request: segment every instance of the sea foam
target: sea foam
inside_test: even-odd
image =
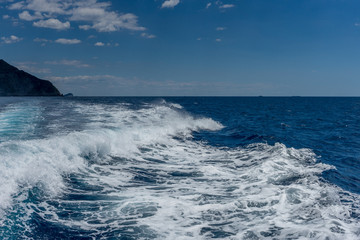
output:
[[[239,239],[327,239],[356,239],[359,235],[359,224],[354,215],[359,216],[358,196],[344,191],[322,179],[321,174],[334,168],[319,162],[312,150],[290,148],[280,143],[273,145],[260,143],[234,148],[212,146],[205,142],[196,141],[191,137],[194,131],[218,131],[225,126],[209,118],[196,118],[179,107],[174,107],[165,102],[146,104],[139,109],[127,104],[107,105],[98,104],[94,105],[77,104],[74,109],[88,119],[85,130],[51,136],[47,138],[6,142],[0,144],[0,196],[1,222],[7,227],[3,234],[21,234],[34,238],[46,233],[32,229],[29,221],[35,216],[43,221],[72,230],[75,237],[110,238],[116,236],[142,239],[201,239],[216,238]],[[28,193],[34,193],[34,189],[40,189],[41,195],[36,197],[36,203]],[[9,220],[12,214],[17,214],[20,220]]]

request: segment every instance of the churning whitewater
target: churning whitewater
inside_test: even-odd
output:
[[[225,109],[219,108],[209,114],[209,106],[205,107],[196,99],[180,101],[142,98],[100,98],[48,99],[44,98],[16,99],[3,98],[0,110],[0,239],[207,239],[211,238],[234,239],[360,239],[359,210],[360,197],[357,192],[347,190],[323,176],[326,172],[337,171],[335,166],[321,161],[321,157],[309,148],[295,148],[280,142],[253,141],[245,144],[228,143],[226,132],[234,129],[222,122],[218,114],[228,114]],[[187,110],[189,101],[197,112]]]

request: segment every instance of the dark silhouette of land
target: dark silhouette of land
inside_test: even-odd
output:
[[[40,79],[9,64],[1,59],[0,62],[0,96],[62,96],[58,89],[49,81]]]

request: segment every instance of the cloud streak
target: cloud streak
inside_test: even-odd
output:
[[[222,9],[226,9],[235,7],[235,5],[233,4],[222,4],[224,5],[220,5],[219,8]]]
[[[55,41],[56,43],[68,45],[77,44],[81,43],[81,40],[77,39],[70,39],[60,38]]]
[[[36,62],[15,62],[15,66],[20,69],[28,72],[34,74],[47,74],[51,73],[51,70],[47,68],[44,68],[38,67],[38,63]]]
[[[54,65],[61,65],[70,66],[78,68],[87,68],[91,66],[88,64],[86,64],[78,60],[62,60],[60,61],[48,61],[44,62],[45,64]]]
[[[156,38],[156,36],[152,34],[144,33],[142,33],[141,36],[145,38],[150,39]]]
[[[62,22],[57,19],[51,18],[52,19],[42,20],[38,21],[33,23],[33,26],[37,27],[48,28],[59,30],[65,30],[70,28],[70,23],[69,21],[65,22]]]
[[[65,92],[72,92],[77,95],[100,96],[114,96],[118,95],[127,96],[141,95],[145,96],[154,95],[164,96],[165,94],[177,96],[181,92],[185,92],[187,96],[199,94],[199,89],[204,89],[201,95],[227,95],[237,93],[238,91],[251,92],[256,88],[257,83],[247,84],[235,84],[223,81],[214,82],[192,81],[179,82],[170,80],[166,81],[157,81],[145,80],[137,78],[125,78],[120,76],[110,75],[76,75],[72,76],[49,76],[45,78],[52,81]],[[229,93],[229,89],[231,89],[231,93]]]
[[[11,37],[1,37],[2,42],[6,44],[11,44],[19,42],[23,39],[21,38],[20,38],[14,35],[9,36]]]
[[[103,42],[97,42],[93,45],[96,46],[97,46],[101,47],[105,45]]]
[[[167,0],[165,1],[164,1],[161,7],[162,8],[173,8],[180,3],[180,0]]]

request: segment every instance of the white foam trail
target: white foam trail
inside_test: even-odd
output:
[[[72,228],[91,231],[91,237],[107,236],[125,228],[122,233],[136,238],[177,239],[207,239],[214,237],[229,239],[340,239],[356,239],[360,236],[358,220],[353,215],[359,214],[359,195],[346,192],[322,179],[321,173],[333,167],[316,162],[316,155],[310,149],[293,149],[282,145],[254,144],[244,148],[220,148],[193,141],[190,134],[194,131],[222,129],[223,125],[208,118],[196,118],[163,103],[149,105],[137,110],[125,105],[108,106],[104,105],[77,105],[77,111],[89,118],[88,130],[40,140],[18,141],[0,144],[0,207],[5,210],[11,208],[16,194],[24,189],[40,185],[51,200],[23,209],[31,209],[48,221]],[[99,190],[90,191],[67,181],[71,173],[76,173],[77,180]],[[63,217],[65,211],[77,211],[79,216],[75,218]],[[63,198],[58,194],[79,196],[78,200]]]
[[[195,119],[190,116],[183,116],[179,113],[163,106],[135,111],[114,107],[110,116],[107,112],[109,108],[104,109],[99,106],[91,106],[91,112],[88,106],[79,105],[79,111],[85,111],[92,119],[91,130],[75,132],[62,136],[58,136],[47,139],[23,141],[13,141],[0,144],[0,208],[5,209],[11,205],[12,196],[26,185],[33,187],[41,183],[49,194],[58,193],[63,186],[62,175],[76,171],[85,167],[83,156],[90,156],[94,159],[100,159],[111,156],[133,157],[140,153],[138,147],[152,143],[166,143],[172,140],[173,136],[181,135],[189,137],[191,132],[203,129],[212,130],[221,129],[222,125],[210,119]],[[100,121],[105,116],[106,122]]]
[[[131,191],[128,195],[135,194],[134,199],[141,199],[145,202],[150,202],[160,207],[153,217],[141,219],[139,225],[143,224],[151,226],[157,232],[162,234],[160,238],[173,239],[206,239],[219,232],[231,239],[261,239],[277,237],[281,239],[288,238],[311,238],[322,239],[328,237],[336,239],[343,235],[348,239],[357,239],[358,221],[349,218],[351,211],[356,211],[349,206],[340,202],[340,189],[319,180],[319,173],[332,167],[326,165],[314,163],[314,154],[308,150],[301,150],[289,149],[280,144],[273,146],[258,144],[245,149],[221,151],[204,146],[198,146],[193,154],[185,154],[177,149],[168,149],[166,156],[170,159],[176,159],[164,172],[178,171],[188,173],[197,169],[199,177],[183,179],[179,182],[171,180],[171,191],[157,192],[148,188],[142,189],[139,193]],[[178,160],[182,161],[182,165],[177,165]]]

